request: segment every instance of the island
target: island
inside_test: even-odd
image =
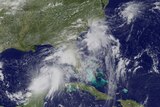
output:
[[[131,100],[117,100],[121,103],[122,107],[144,107],[144,106],[140,104],[135,101]]]

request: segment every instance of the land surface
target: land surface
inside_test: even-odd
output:
[[[109,0],[41,0],[41,2],[38,1],[40,0],[29,0],[25,1],[18,5],[14,6],[12,2],[10,0],[5,1],[7,2],[8,1],[8,5],[2,3],[0,6],[0,51],[4,51],[2,50],[9,48],[14,48],[26,51],[34,49],[35,44],[36,45],[43,44],[49,44],[56,45],[62,42],[63,42],[67,41],[71,39],[75,39],[80,33],[87,30],[88,24],[88,20],[96,19],[100,18],[104,18],[104,12],[102,9],[103,5],[101,4],[107,4]],[[11,6],[9,4],[10,2]]]

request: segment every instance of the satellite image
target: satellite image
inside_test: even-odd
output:
[[[0,0],[0,107],[160,107],[160,0]]]

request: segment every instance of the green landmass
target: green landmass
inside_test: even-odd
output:
[[[85,91],[89,93],[97,99],[95,100],[109,100],[113,98],[109,96],[108,95],[97,90],[92,86],[89,86],[83,83],[68,83],[67,85],[66,83],[67,92],[77,91],[80,90]],[[47,94],[43,94],[39,95],[32,95],[32,96],[27,103],[22,105],[16,107],[43,107],[44,105],[44,99],[46,95]]]
[[[0,8],[0,51],[4,51],[2,50],[9,48],[14,48],[19,49],[24,51],[33,50],[35,45],[44,44],[49,44],[56,45],[62,42],[68,41],[67,40],[71,37],[78,36],[80,32],[85,31],[87,30],[88,24],[88,19],[95,19],[104,18],[104,13],[103,9],[106,4],[107,6],[108,0],[40,0],[27,0],[27,1],[23,7],[14,14],[6,14],[8,10],[5,8]],[[86,85],[82,83],[68,83],[73,87],[78,87],[80,90],[89,92],[91,95],[95,96],[97,100],[107,100],[111,99],[111,97],[95,89],[94,87]],[[28,104],[17,106],[18,107],[43,107],[45,95],[41,95],[39,96],[34,96],[29,100]]]
[[[140,104],[135,101],[131,100],[119,100],[120,104],[121,102],[122,107],[144,107],[144,106]]]
[[[76,89],[88,92],[93,96],[97,99],[95,100],[109,100],[113,98],[111,97],[106,94],[101,92],[96,89],[95,88],[95,87],[87,85],[83,83],[69,83],[67,84],[66,85],[66,86],[71,88],[72,86],[72,90],[70,91],[74,90],[75,91],[74,89]]]
[[[83,31],[87,30],[88,24],[88,19],[104,18],[104,11],[102,10],[102,2],[104,3],[103,4],[107,4],[109,0],[40,0],[27,0],[24,6],[14,14],[6,14],[7,10],[7,9],[4,8],[0,9],[0,51],[1,51],[8,48],[16,48],[25,51],[34,49],[35,44],[36,45],[43,44],[49,44],[56,45],[60,43],[60,42],[64,42],[78,34]]]
[[[22,105],[16,107],[44,107],[44,99],[46,95],[47,94],[42,94],[40,95],[32,95],[32,96],[27,103]]]

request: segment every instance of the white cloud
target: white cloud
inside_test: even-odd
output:
[[[41,10],[44,11],[45,11],[50,8],[54,8],[58,6],[62,6],[63,4],[61,2],[58,2],[54,3],[50,3],[45,7]]]
[[[32,94],[30,92],[24,93],[21,91],[14,93],[10,93],[7,91],[6,90],[6,94],[11,101],[15,101],[17,103],[15,104],[21,105],[19,104],[23,104],[27,102],[29,97],[31,97]]]
[[[145,7],[143,3],[141,2],[129,2],[123,5],[119,8],[120,10],[120,11],[119,15],[124,18],[127,22],[127,24],[129,24],[135,20],[140,14],[141,16],[142,11],[144,8]]]
[[[26,1],[27,0],[0,0],[0,11],[2,9],[6,9],[7,10],[6,14],[15,14],[17,10],[21,10],[21,9],[24,5]]]
[[[96,52],[102,48],[102,47],[106,47],[109,41],[108,37],[107,39],[106,31],[108,30],[108,26],[106,24],[105,26],[105,21],[95,21],[89,20],[89,24],[90,28],[86,36],[86,39],[84,39],[84,42],[86,42],[88,47],[88,50],[91,52]]]
[[[56,60],[57,65],[58,64],[62,64],[73,65],[75,68],[78,64],[79,54],[78,55],[77,49],[74,49],[76,48],[72,45],[73,46],[68,46],[68,44],[65,44],[65,46],[61,47],[60,48],[56,50],[56,52],[49,56],[45,58],[45,61],[50,60]]]
[[[155,9],[160,10],[160,2],[155,2],[154,5],[153,9]]]
[[[3,63],[1,61],[0,64],[0,81],[3,81],[4,80],[4,76],[2,71],[3,67]]]
[[[48,91],[48,95],[47,96],[49,97],[54,94],[54,92],[58,90],[63,81],[63,74],[61,69],[57,67],[53,66],[46,66],[42,68],[41,69],[40,74],[35,77],[32,82],[29,88],[28,88],[32,93],[37,94],[43,94],[43,93]]]

